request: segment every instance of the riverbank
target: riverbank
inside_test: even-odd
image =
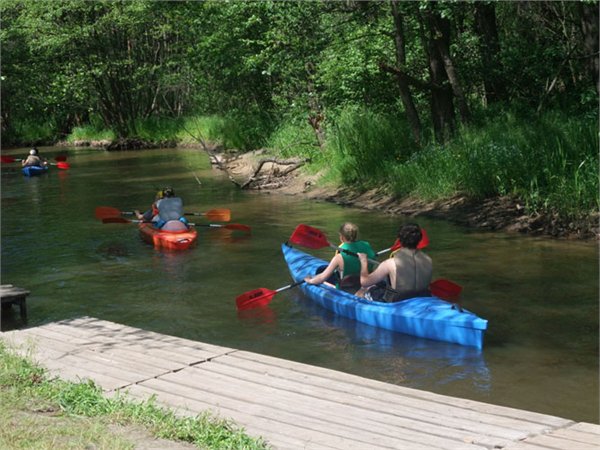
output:
[[[315,201],[323,201],[396,215],[412,217],[428,217],[446,220],[460,225],[483,230],[512,232],[530,235],[564,239],[596,240],[600,237],[599,218],[598,213],[575,220],[565,220],[555,214],[545,213],[529,213],[523,204],[519,199],[506,196],[480,200],[475,200],[459,195],[451,198],[427,202],[412,198],[399,199],[389,194],[383,189],[375,189],[364,192],[360,192],[347,188],[324,184],[319,174],[311,175],[301,168],[278,178],[278,183],[271,182],[265,187],[256,184],[252,189],[258,189],[272,194],[299,195]],[[222,153],[214,155],[220,164],[213,162],[214,166],[227,172],[228,176],[243,183],[255,174],[255,170],[264,154],[260,150],[228,157]],[[270,163],[264,165],[263,171],[270,171],[273,177],[277,174],[276,164]]]

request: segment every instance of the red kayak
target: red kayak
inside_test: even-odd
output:
[[[140,235],[144,241],[153,245],[157,249],[180,250],[185,250],[192,246],[197,241],[197,231],[193,228],[176,231],[166,231],[155,228],[151,223],[140,223],[139,227]]]

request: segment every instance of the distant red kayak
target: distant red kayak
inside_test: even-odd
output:
[[[191,247],[197,240],[197,231],[193,227],[187,230],[175,231],[165,231],[155,228],[152,224],[146,223],[140,223],[139,227],[140,235],[144,241],[153,245],[157,249],[180,250],[185,250]]]

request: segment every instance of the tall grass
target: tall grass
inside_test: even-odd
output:
[[[596,122],[554,113],[539,117],[522,118],[513,114],[506,114],[483,126],[463,128],[455,139],[443,147],[431,145],[404,164],[396,165],[391,180],[394,191],[399,195],[413,195],[426,198],[438,198],[460,193],[475,198],[483,198],[498,195],[514,195],[524,200],[531,211],[554,211],[567,216],[590,212],[598,209],[598,138]]]
[[[56,124],[52,121],[43,122],[41,123],[29,121],[19,121],[5,133],[3,131],[2,139],[2,143],[6,145],[14,144],[27,145],[35,145],[52,143],[56,141],[58,137],[58,134]]]
[[[122,449],[131,448],[131,444],[107,430],[109,424],[127,425],[132,424],[142,425],[157,437],[196,444],[200,448],[223,449],[239,448],[250,449],[264,449],[268,446],[261,440],[251,438],[229,422],[204,414],[194,417],[180,417],[173,412],[157,406],[153,399],[141,402],[131,401],[120,395],[109,397],[103,396],[101,389],[91,382],[72,383],[49,377],[43,369],[16,355],[0,339],[0,424],[12,423],[10,427],[3,426],[0,432],[0,448],[32,448],[41,449],[64,448],[83,448]],[[48,412],[57,420],[49,423],[43,419]]]
[[[343,183],[361,188],[368,188],[379,185],[387,181],[394,166],[404,163],[414,152],[416,148],[405,122],[401,119],[362,108],[346,108],[338,116],[333,118],[333,126],[329,128],[328,143],[328,149],[335,157],[335,164]]]

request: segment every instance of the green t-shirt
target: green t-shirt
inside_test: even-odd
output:
[[[357,253],[366,253],[369,259],[376,259],[376,254],[368,242],[364,241],[355,241],[357,242],[344,243],[339,246],[340,248]],[[360,262],[357,256],[349,255],[344,252],[340,252],[343,258],[344,264],[344,270],[342,276],[345,277],[349,275],[356,275],[360,274]]]

